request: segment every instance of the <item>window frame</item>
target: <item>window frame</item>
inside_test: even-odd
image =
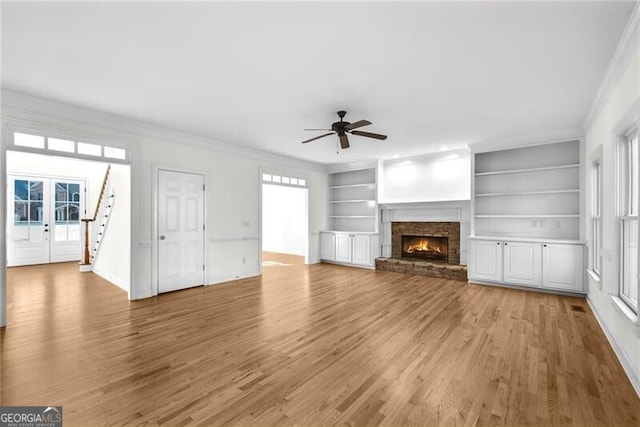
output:
[[[603,209],[603,172],[602,145],[599,145],[594,151],[590,158],[591,162],[590,177],[590,236],[589,271],[591,276],[600,284],[601,280],[603,255],[602,257],[603,237],[603,221],[602,217]]]
[[[618,246],[617,281],[616,297],[637,316],[638,312],[638,300],[634,301],[630,296],[625,293],[625,282],[627,262],[636,264],[636,271],[635,286],[639,288],[638,279],[638,266],[640,259],[637,255],[632,261],[625,258],[627,239],[626,231],[635,220],[637,230],[638,216],[638,195],[633,193],[635,183],[637,193],[637,182],[633,183],[633,174],[637,176],[639,167],[637,156],[639,134],[637,125],[626,132],[621,134],[617,146],[617,166],[616,170],[617,192],[617,216],[616,221]],[[634,165],[630,147],[635,140],[636,159]],[[629,247],[635,243],[636,253],[638,252],[638,234],[635,232],[635,242],[629,241]],[[631,201],[635,196],[635,206]],[[632,277],[630,286],[634,286]],[[636,296],[639,290],[636,289]]]

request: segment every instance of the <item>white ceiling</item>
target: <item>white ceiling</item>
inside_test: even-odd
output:
[[[440,150],[443,145],[454,150],[472,142],[513,135],[580,128],[634,6],[635,2],[483,2],[476,2],[234,3],[222,2],[2,3],[2,88],[103,111],[226,142],[322,163],[336,163],[416,155]],[[374,124],[361,130],[389,134],[387,142],[351,136],[351,148],[336,154],[337,138],[332,136],[304,145],[299,142],[317,134],[302,129],[327,127],[336,120],[335,111],[347,109],[349,122],[367,118]]]

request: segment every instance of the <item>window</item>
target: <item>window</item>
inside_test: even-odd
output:
[[[52,138],[48,138],[48,149],[50,150],[68,152],[72,153],[75,152],[75,145],[74,141]]]
[[[78,183],[56,182],[55,185],[55,241],[79,240],[80,228],[80,186]]]
[[[94,143],[78,142],[76,140],[56,138],[17,132],[13,132],[13,146],[40,149],[46,151],[54,151],[58,153],[62,152],[85,155],[86,156],[94,156],[126,161],[127,159],[127,149],[108,145],[103,145]]]
[[[101,156],[102,154],[102,147],[99,145],[81,142],[78,142],[77,147],[78,153],[81,154],[96,156]]]
[[[270,182],[283,185],[292,186],[306,187],[306,180],[302,178],[293,177],[287,176],[276,175],[269,173],[262,173],[262,182]]]
[[[590,264],[592,273],[599,278],[601,273],[601,258],[602,236],[602,175],[601,146],[592,158],[591,179],[591,242]]]
[[[126,159],[126,150],[119,148],[107,146],[104,146],[104,157],[119,159],[124,160]]]
[[[638,194],[638,133],[637,129],[625,137],[620,145],[619,156],[619,217],[620,238],[621,246],[620,250],[619,283],[619,296],[634,312],[638,313]]]
[[[19,133],[14,133],[14,145],[32,148],[36,148],[45,149],[45,138],[41,136]]]
[[[14,198],[14,225],[19,226],[23,226],[42,225],[43,221],[43,180],[29,180],[15,179]]]

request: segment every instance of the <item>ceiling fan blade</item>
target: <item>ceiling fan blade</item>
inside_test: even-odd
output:
[[[327,128],[319,129],[312,128],[308,129],[302,129],[305,131],[332,131],[332,129],[325,129]]]
[[[354,130],[354,131],[350,132],[354,135],[362,136],[381,140],[386,140],[387,136],[385,135],[367,132]]]
[[[306,143],[322,138],[331,135],[332,135],[336,132],[331,132],[324,134],[304,141],[302,141],[303,144]]]
[[[338,134],[339,136],[340,144],[342,149],[346,149],[349,148],[349,143],[348,138],[346,133],[340,133]]]
[[[350,130],[354,129],[368,125],[372,124],[372,123],[366,120],[360,120],[358,121],[345,126],[345,130]]]

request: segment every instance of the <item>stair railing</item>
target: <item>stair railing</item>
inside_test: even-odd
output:
[[[110,174],[111,165],[108,165],[102,185],[95,210],[93,216],[89,218],[84,218],[81,220],[84,224],[84,248],[81,266],[90,266],[97,253],[98,247],[103,236],[110,210],[113,204],[114,193],[112,188],[107,190]],[[93,235],[90,239],[89,227],[92,222]],[[94,224],[96,221],[101,225],[96,229]],[[93,243],[93,253],[91,253],[91,247]]]

